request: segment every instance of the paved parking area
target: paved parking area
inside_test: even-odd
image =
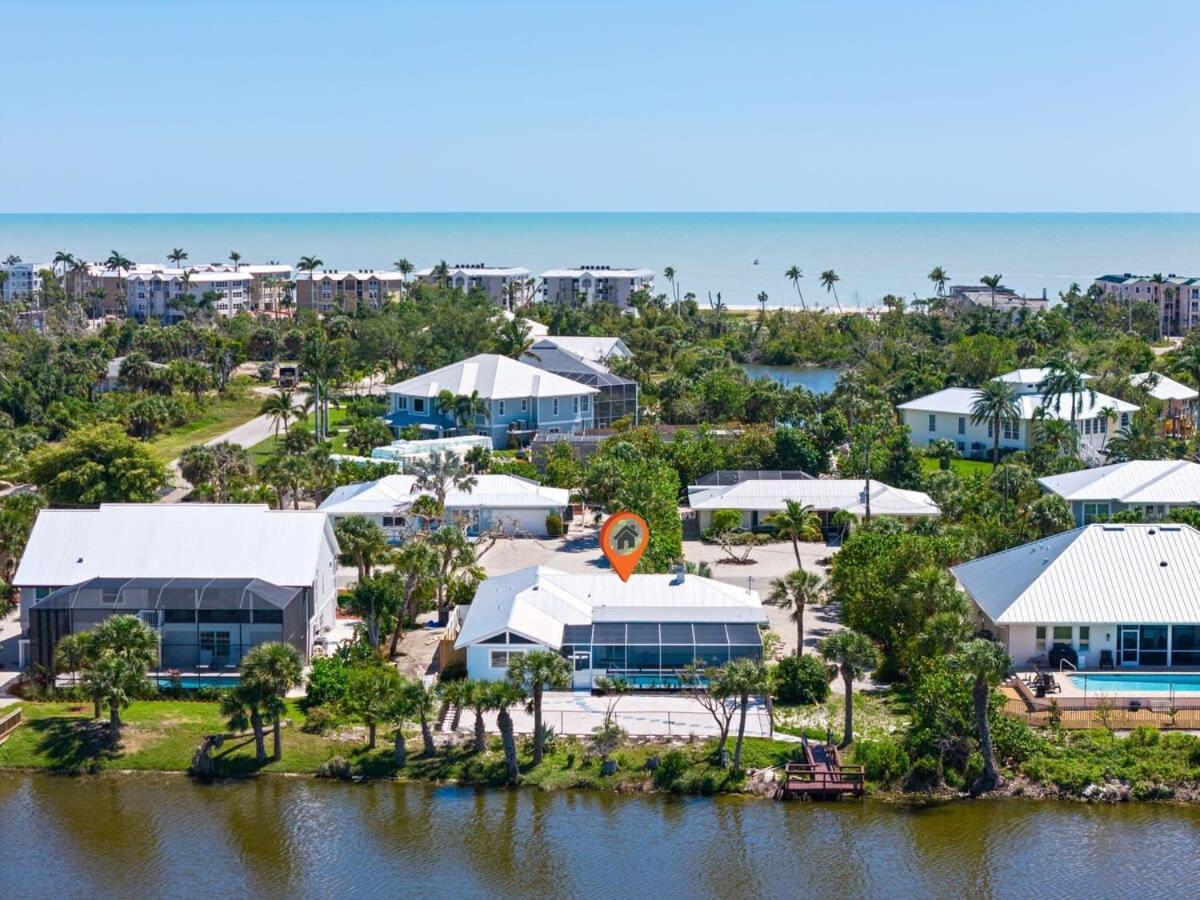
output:
[[[716,723],[694,698],[684,695],[625,695],[617,702],[613,716],[618,725],[634,737],[712,737],[718,734]],[[543,703],[544,723],[553,728],[556,734],[590,736],[596,727],[602,724],[610,698],[580,692],[552,692],[545,695]],[[764,702],[752,699],[747,713],[746,736],[767,737],[771,735],[770,719]],[[516,734],[532,734],[534,718],[521,705],[510,710]],[[468,733],[474,728],[474,714],[464,710],[459,723],[459,732]],[[490,713],[484,716],[488,733],[497,733],[495,713]],[[738,716],[735,712],[730,735],[736,734]]]

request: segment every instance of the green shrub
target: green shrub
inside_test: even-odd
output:
[[[972,785],[979,780],[982,775],[984,770],[984,766],[982,754],[978,752],[973,752],[968,757],[964,766],[962,775],[964,784],[968,785]]]
[[[306,706],[313,707],[340,703],[345,698],[349,677],[349,666],[342,660],[336,657],[324,657],[313,661],[307,684]]]
[[[1138,726],[1131,731],[1128,740],[1133,746],[1148,747],[1154,746],[1159,743],[1160,733],[1157,729],[1150,726]]]
[[[564,533],[564,525],[562,516],[557,513],[549,513],[546,518],[546,526],[547,532],[550,537],[561,537]]]
[[[661,759],[658,767],[654,773],[653,779],[656,786],[666,789],[672,788],[680,780],[690,767],[690,763],[687,756],[679,750],[670,750]]]
[[[912,791],[927,791],[936,788],[939,782],[939,768],[938,761],[931,756],[923,756],[912,764],[906,776],[905,783],[905,789]]]
[[[830,690],[826,665],[815,656],[811,655],[785,657],[772,669],[774,695],[779,702],[810,705],[824,702],[827,698]]]
[[[991,717],[991,736],[996,757],[1004,765],[1019,765],[1046,747],[1046,740],[1026,724],[1007,715],[997,714]]]
[[[315,777],[342,780],[349,780],[353,773],[353,767],[349,760],[341,756],[335,756],[320,764]]]
[[[854,762],[863,766],[867,779],[882,784],[892,784],[901,778],[909,769],[909,759],[902,747],[892,739],[887,737],[877,740],[861,740],[854,743]]]
[[[331,731],[337,722],[336,711],[328,705],[311,706],[307,711],[304,723],[300,729],[306,733],[322,735]]]

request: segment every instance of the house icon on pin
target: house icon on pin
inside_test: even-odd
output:
[[[613,546],[618,552],[625,553],[634,551],[640,542],[641,535],[638,526],[632,522],[625,522],[618,530],[612,541]]]

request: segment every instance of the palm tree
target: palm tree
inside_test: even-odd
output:
[[[55,672],[71,672],[71,684],[76,685],[77,673],[84,669],[94,660],[95,656],[91,632],[80,631],[68,634],[62,637],[55,646],[54,653]],[[97,706],[94,717],[99,718],[100,711]]]
[[[449,606],[446,600],[446,589],[449,582],[464,574],[471,578],[479,571],[476,561],[474,546],[461,529],[451,525],[444,525],[428,537],[428,543],[438,554],[437,608],[439,625],[446,625],[449,620]]]
[[[260,765],[266,764],[267,758],[262,703],[265,698],[262,692],[243,683],[223,692],[219,704],[220,713],[226,718],[228,727],[235,731],[243,732],[248,728],[252,729],[255,743],[256,762]]]
[[[840,305],[837,294],[835,285],[841,278],[833,269],[822,271],[820,278],[820,282],[826,289],[828,294],[832,291],[839,313],[842,311]]]
[[[258,413],[270,417],[274,427],[276,440],[278,440],[280,428],[287,434],[290,421],[302,419],[305,413],[304,406],[297,402],[295,392],[288,389],[282,389],[278,393],[272,394],[265,398]]]
[[[1076,428],[1077,415],[1082,404],[1082,396],[1086,390],[1093,405],[1096,401],[1096,392],[1094,388],[1089,387],[1087,375],[1067,357],[1062,355],[1052,358],[1047,364],[1045,377],[1039,386],[1042,392],[1042,402],[1057,413],[1063,396],[1068,394],[1071,398],[1069,419],[1072,428]]]
[[[168,261],[174,263],[177,268],[183,268],[182,263],[189,258],[189,254],[182,248],[176,246],[167,256]]]
[[[760,291],[757,296],[756,299],[760,306],[760,311],[764,316],[769,298],[767,291]]]
[[[435,402],[438,410],[444,414],[452,414],[456,427],[460,431],[471,425],[477,416],[482,416],[486,421],[490,420],[490,404],[480,396],[478,390],[473,390],[470,395],[454,394],[447,390],[438,393]]]
[[[944,295],[945,290],[949,277],[943,266],[935,266],[928,275],[929,280],[934,284],[936,294],[939,298]]]
[[[1017,423],[1020,419],[1019,396],[1016,385],[997,378],[985,382],[976,393],[970,408],[971,423],[977,425],[987,423],[991,429],[993,438],[992,464],[998,466],[1002,425]]]
[[[531,335],[532,331],[529,322],[516,317],[510,318],[505,317],[499,327],[494,343],[495,352],[511,359],[518,360],[527,355],[535,359],[541,359],[531,349],[535,341]]]
[[[458,455],[451,452],[434,451],[425,459],[412,465],[416,477],[415,486],[418,490],[431,492],[437,501],[438,506],[444,510],[446,498],[451,489],[470,493],[477,484],[477,480],[469,472]]]
[[[315,283],[315,271],[325,265],[323,261],[318,257],[314,255],[301,257],[296,267],[299,272],[307,272],[309,276],[309,281],[310,307],[316,310],[318,301]]]
[[[393,715],[403,690],[403,680],[398,671],[391,665],[377,664],[357,668],[351,671],[347,684],[345,704],[349,712],[364,722],[368,729],[368,750],[375,750],[378,724],[388,721]]]
[[[796,265],[792,265],[785,273],[785,277],[791,281],[799,297],[803,309],[807,309],[799,284],[800,281],[803,277],[802,269]]]
[[[853,680],[878,665],[878,652],[875,646],[865,634],[847,629],[831,634],[821,642],[818,649],[823,659],[837,666],[843,680],[845,700],[843,740],[840,746],[844,748],[853,743]]]
[[[784,509],[770,514],[764,520],[764,524],[774,529],[776,536],[789,540],[792,545],[798,568],[802,568],[802,562],[799,550],[800,541],[818,541],[822,535],[821,521],[813,506],[805,505],[793,500],[786,500]]]
[[[76,261],[73,254],[64,250],[60,250],[55,253],[52,262],[52,271],[57,272],[58,265],[62,265],[62,276],[64,280],[68,270]]]
[[[996,289],[1000,287],[1003,275],[999,274],[983,276],[980,280],[982,284],[990,288],[990,300],[992,308],[995,308],[995,295]]]
[[[1190,377],[1194,384],[1200,385],[1200,342],[1185,342],[1172,353],[1171,371],[1177,374],[1184,374]]]
[[[350,515],[337,520],[334,527],[340,552],[339,561],[344,565],[355,565],[360,582],[370,577],[374,566],[383,560],[390,551],[387,534],[379,523],[361,515]]]
[[[419,611],[419,605],[437,594],[441,557],[436,549],[424,540],[409,540],[393,555],[393,569],[403,584],[403,596],[396,617],[396,624],[389,650],[389,659],[397,655],[401,638],[407,624],[414,621]]]
[[[739,723],[734,753],[733,766],[734,773],[740,771],[740,760],[744,739],[749,700],[751,696],[762,694],[769,690],[767,670],[761,661],[750,659],[733,660],[720,668],[718,677],[724,694],[736,700],[739,712]]]
[[[425,685],[421,679],[406,682],[402,690],[401,701],[409,717],[418,722],[421,730],[424,756],[432,756],[436,752],[431,723],[432,718],[440,700],[435,691]]]
[[[486,732],[484,718],[484,714],[494,708],[493,683],[479,680],[467,680],[458,683],[461,690],[460,703],[470,709],[474,715],[473,728],[473,748],[476,753],[483,753],[486,749]]]
[[[228,258],[234,265],[235,272],[238,271],[239,266],[242,255],[236,251],[230,251]]]
[[[826,585],[818,574],[801,569],[797,569],[786,575],[772,580],[771,587],[770,601],[783,609],[792,611],[790,617],[796,624],[796,656],[802,656],[804,645],[804,615],[806,607],[822,602],[826,595]]]
[[[974,788],[982,793],[995,789],[1000,781],[996,766],[995,755],[990,733],[989,712],[990,694],[1006,675],[1011,663],[1008,654],[1002,646],[990,640],[978,638],[965,642],[951,658],[951,667],[972,677],[972,695],[977,731],[985,770]]]
[[[286,710],[285,698],[288,691],[302,684],[303,663],[298,650],[289,644],[273,641],[257,645],[242,657],[240,675],[240,684],[259,692],[266,698],[262,705],[273,723],[273,758],[278,761],[282,755],[282,738],[281,719]]]
[[[117,655],[106,655],[100,657],[83,675],[83,686],[85,693],[95,701],[101,702],[109,707],[109,734],[114,744],[118,741],[121,726],[120,711],[128,706],[138,696],[145,693],[150,687],[146,674],[146,667],[139,664],[137,660]]]
[[[564,657],[555,652],[543,650],[533,650],[519,654],[511,654],[507,676],[507,682],[527,699],[534,716],[533,766],[539,766],[543,759],[545,734],[543,729],[542,712],[543,693],[545,689],[565,689],[570,687],[572,676],[571,665]]]
[[[489,708],[497,712],[497,727],[502,740],[508,781],[512,783],[518,779],[520,774],[513,723],[509,710],[510,706],[522,699],[521,693],[507,682],[496,682],[491,685],[489,693]]]
[[[117,275],[118,291],[123,297],[125,294],[125,288],[124,273],[133,267],[134,263],[129,259],[125,257],[118,251],[112,250],[104,265],[105,269],[111,271],[115,271]]]
[[[1129,420],[1105,446],[1105,455],[1109,461],[1151,460],[1164,458],[1166,454],[1166,446],[1157,423],[1152,414],[1143,411],[1132,415]]]
[[[672,291],[673,303],[676,309],[678,309],[679,303],[679,293],[676,281],[676,271],[672,266],[667,266],[664,270],[664,276],[670,285]]]

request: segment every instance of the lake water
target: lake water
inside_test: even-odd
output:
[[[773,380],[786,388],[801,386],[815,394],[827,394],[833,391],[842,374],[842,370],[828,367],[771,365],[759,364],[743,364],[742,368],[751,379],[759,379],[764,378]]]
[[[0,822],[4,823],[4,862],[0,867],[0,897],[307,897],[431,895],[451,897],[963,897],[1169,897],[1195,894],[1200,877],[1200,809],[1161,805],[1094,806],[1013,800],[959,803],[918,811],[878,803],[784,804],[756,800],[621,796],[581,792],[487,791],[385,783],[353,785],[280,778],[206,786],[178,777],[143,775],[74,778],[0,773]]]
[[[523,266],[537,273],[553,267],[601,264],[648,267],[659,273],[657,289],[669,290],[660,272],[669,265],[677,271],[680,292],[694,291],[703,306],[708,292],[722,292],[725,303],[754,306],[758,292],[767,291],[771,305],[799,304],[797,292],[783,273],[794,264],[804,271],[799,286],[808,305],[832,306],[835,298],[818,283],[819,272],[832,268],[840,275],[837,296],[845,307],[875,304],[885,293],[928,296],[932,288],[926,276],[936,264],[945,267],[954,282],[977,284],[983,274],[1002,273],[1007,285],[1029,295],[1056,294],[1074,281],[1086,285],[1098,274],[1129,271],[1200,274],[1200,214],[770,213],[502,213],[0,214],[0,259],[12,253],[42,263],[61,248],[90,260],[105,259],[114,248],[136,261],[162,262],[174,246],[184,247],[193,262],[224,260],[232,249],[249,261],[278,260],[294,264],[302,255],[317,255],[331,268],[389,267],[402,255],[423,268],[441,260]]]

